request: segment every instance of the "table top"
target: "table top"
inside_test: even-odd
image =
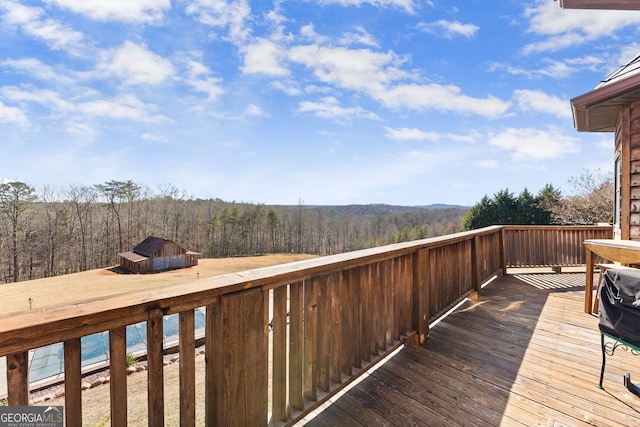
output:
[[[640,241],[608,239],[593,239],[591,240],[585,240],[584,244],[587,249],[605,259],[624,264],[640,264]]]
[[[615,239],[592,239],[588,240],[585,240],[584,243],[587,246],[604,246],[608,247],[625,249],[636,250],[640,250],[640,241],[625,240]]]

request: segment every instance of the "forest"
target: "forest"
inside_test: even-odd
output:
[[[241,256],[289,252],[325,255],[458,232],[466,207],[404,207],[384,205],[306,206],[301,198],[297,204],[288,206],[224,201],[219,199],[198,199],[169,184],[154,192],[132,181],[113,181],[92,185],[73,185],[60,189],[46,187],[39,191],[23,182],[0,182],[0,283],[15,282],[113,266],[119,262],[118,253],[131,250],[149,235],[172,240],[187,249],[201,253],[202,258]]]

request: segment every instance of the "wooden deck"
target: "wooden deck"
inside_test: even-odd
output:
[[[623,374],[630,371],[632,381],[640,384],[640,358],[618,348],[613,357],[608,357],[603,390],[598,388],[601,360],[600,339],[596,317],[583,312],[585,273],[537,273],[502,276],[486,286],[480,299],[468,301],[432,328],[430,341],[419,348],[404,347],[353,387],[301,422],[309,426],[409,426],[563,426],[640,426],[640,398],[633,396],[623,385]]]

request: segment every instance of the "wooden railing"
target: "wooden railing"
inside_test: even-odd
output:
[[[532,267],[575,266],[586,265],[586,254],[582,243],[588,239],[608,239],[613,238],[612,226],[594,226],[590,227],[576,226],[504,226],[504,233],[506,253],[506,267]]]
[[[368,367],[406,341],[416,345],[427,340],[429,323],[457,302],[472,293],[479,293],[485,280],[505,272],[506,266],[566,264],[565,252],[572,254],[582,251],[581,239],[601,237],[598,227],[565,228],[547,228],[540,235],[535,228],[494,226],[475,231],[392,245],[220,276],[61,307],[53,307],[0,316],[0,356],[7,356],[8,401],[10,405],[29,405],[28,352],[34,348],[60,342],[64,342],[65,416],[67,426],[82,426],[81,369],[81,337],[109,330],[111,426],[127,425],[127,395],[126,356],[126,325],[147,321],[148,422],[151,427],[164,425],[163,316],[178,313],[180,327],[179,358],[180,425],[193,427],[196,418],[194,308],[206,306],[204,419],[206,425],[247,426],[291,424],[354,379]],[[547,250],[557,258],[540,257]],[[528,240],[535,249],[526,249]]]

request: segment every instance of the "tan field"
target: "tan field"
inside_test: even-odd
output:
[[[0,314],[16,312],[29,309],[29,297],[33,309],[49,306],[64,305],[80,301],[137,290],[190,281],[197,279],[256,268],[308,259],[316,256],[301,254],[276,254],[260,256],[213,259],[200,259],[198,265],[190,268],[145,275],[116,273],[113,267],[47,278],[0,285],[0,297],[1,301]]]

